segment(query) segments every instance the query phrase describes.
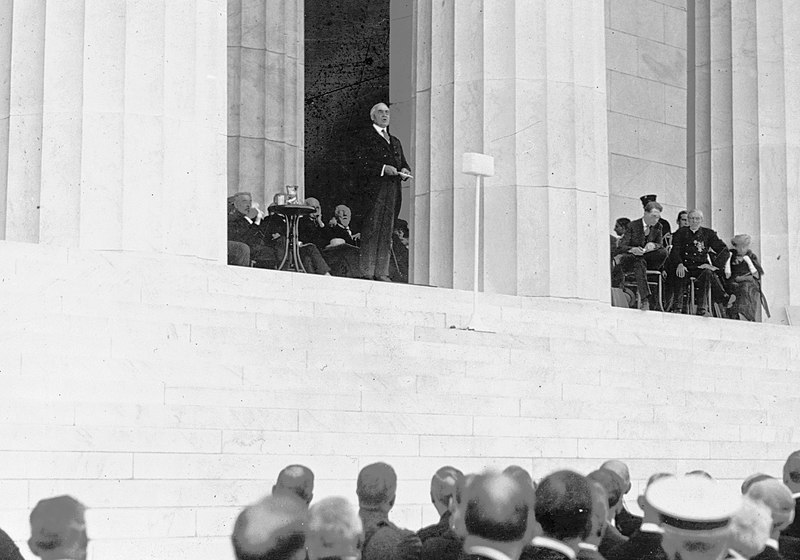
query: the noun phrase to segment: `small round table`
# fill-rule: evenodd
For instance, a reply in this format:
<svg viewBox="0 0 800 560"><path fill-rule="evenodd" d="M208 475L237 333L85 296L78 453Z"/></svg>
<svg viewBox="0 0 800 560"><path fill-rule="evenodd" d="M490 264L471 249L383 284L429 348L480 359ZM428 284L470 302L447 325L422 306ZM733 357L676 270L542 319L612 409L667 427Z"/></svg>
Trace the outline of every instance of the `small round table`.
<svg viewBox="0 0 800 560"><path fill-rule="evenodd" d="M273 211L278 214L283 215L286 219L286 242L284 256L278 270L286 270L306 273L299 254L300 242L298 235L298 223L300 217L314 213L316 209L312 206L297 204L286 204L272 206Z"/></svg>

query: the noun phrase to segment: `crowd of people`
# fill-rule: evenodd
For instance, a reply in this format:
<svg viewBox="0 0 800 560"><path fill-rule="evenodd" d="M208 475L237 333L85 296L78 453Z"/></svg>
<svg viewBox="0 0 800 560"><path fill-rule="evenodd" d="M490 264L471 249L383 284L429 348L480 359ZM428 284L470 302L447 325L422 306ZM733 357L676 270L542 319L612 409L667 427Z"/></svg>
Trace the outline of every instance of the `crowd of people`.
<svg viewBox="0 0 800 560"><path fill-rule="evenodd" d="M800 450L786 458L782 480L764 473L754 473L741 483L741 492L716 480L701 469L684 474L652 473L643 492L636 500L643 515L632 514L625 498L632 488L628 466L620 460L608 460L586 476L570 470L555 471L536 482L523 467L512 465L500 472L465 474L454 466L443 466L432 475L429 499L439 516L439 522L416 531L400 528L389 519L398 492L396 472L383 461L365 466L356 477L357 507L345 497L328 497L314 501L314 472L302 465L288 465L279 474L270 494L242 510L234 522L231 541L236 560L601 560L796 560L800 558L800 511L796 500L800 493ZM33 553L45 560L70 559L85 560L88 540L83 504L68 495L40 501L30 515L31 535L28 544ZM22 560L20 552L5 532L0 531L0 560Z"/></svg>
<svg viewBox="0 0 800 560"><path fill-rule="evenodd" d="M412 178L400 141L389 133L390 111L386 104L378 103L369 111L372 125L357 136L353 169L355 189L351 208L343 202L336 205L329 221L325 222L319 199L310 197L300 202L314 211L300 217L298 222L299 254L303 269L309 273L408 283L408 222L399 218L401 199L401 182ZM239 192L228 199L228 263L234 265L276 269L281 268L290 249L286 216L279 213L277 204L270 204L265 215L253 202L251 193Z"/></svg>
<svg viewBox="0 0 800 560"><path fill-rule="evenodd" d="M762 310L769 316L769 309L761 287L761 280L764 273L757 256L751 249L751 236L742 234L732 237L730 249L713 229L703 227L704 214L699 209L679 211L676 221L677 229L673 234L669 222L660 216L664 208L657 201L656 195L643 195L641 199L644 211L641 219L617 218L610 240L611 253L612 303L617 306L636 307L643 310L658 309L679 313L691 312L704 316L713 315L751 321L761 321ZM663 286L663 290L652 290L653 286ZM694 308L689 304L696 301Z"/></svg>

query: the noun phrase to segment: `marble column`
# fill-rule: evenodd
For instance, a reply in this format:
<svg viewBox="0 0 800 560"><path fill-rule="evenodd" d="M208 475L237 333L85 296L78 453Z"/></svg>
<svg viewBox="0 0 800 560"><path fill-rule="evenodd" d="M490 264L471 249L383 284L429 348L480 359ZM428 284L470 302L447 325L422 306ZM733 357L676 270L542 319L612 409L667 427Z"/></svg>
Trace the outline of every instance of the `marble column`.
<svg viewBox="0 0 800 560"><path fill-rule="evenodd" d="M304 185L304 119L304 0L227 0L228 8L228 192L249 191L262 206L271 202L274 193L283 191L285 185Z"/></svg>
<svg viewBox="0 0 800 560"><path fill-rule="evenodd" d="M167 0L32 0L6 3L0 9L0 141L5 151L0 168L0 238L84 248L157 252L223 260L226 255L224 214L220 212L225 195L225 1Z"/></svg>
<svg viewBox="0 0 800 560"><path fill-rule="evenodd" d="M782 0L697 0L696 41L697 74L707 76L702 82L698 76L696 95L696 205L706 212L707 221L727 242L733 234L749 232L766 271L764 289L774 311L774 321L786 322L785 305L800 305L800 224L795 216L800 200L800 102L795 94L800 83L798 64L800 60L800 18L793 3Z"/></svg>
<svg viewBox="0 0 800 560"><path fill-rule="evenodd" d="M462 152L479 152L494 156L496 175L485 180L480 281L484 291L519 295L563 297L608 301L608 166L605 65L604 5L594 0L531 1L451 0L416 0L414 7L415 166L414 247L415 282L467 289L473 286L474 178L460 173Z"/></svg>

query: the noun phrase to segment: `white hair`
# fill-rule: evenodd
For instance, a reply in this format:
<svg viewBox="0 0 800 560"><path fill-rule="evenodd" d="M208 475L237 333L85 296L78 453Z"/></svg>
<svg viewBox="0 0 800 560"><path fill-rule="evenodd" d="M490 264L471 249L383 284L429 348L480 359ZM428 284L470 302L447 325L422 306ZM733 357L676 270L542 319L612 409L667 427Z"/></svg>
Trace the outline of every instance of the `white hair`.
<svg viewBox="0 0 800 560"><path fill-rule="evenodd" d="M363 544L364 535L362 522L355 507L343 497L328 497L314 504L309 510L307 545L310 560L315 560L319 558L335 557L348 558L358 556L358 552Z"/></svg>

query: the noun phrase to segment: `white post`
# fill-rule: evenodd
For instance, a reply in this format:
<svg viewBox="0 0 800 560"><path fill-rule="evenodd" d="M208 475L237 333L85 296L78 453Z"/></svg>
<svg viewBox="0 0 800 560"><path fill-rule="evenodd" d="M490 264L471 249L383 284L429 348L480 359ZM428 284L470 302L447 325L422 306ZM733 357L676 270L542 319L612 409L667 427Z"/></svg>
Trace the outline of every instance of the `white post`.
<svg viewBox="0 0 800 560"><path fill-rule="evenodd" d="M462 159L462 172L468 174L476 176L474 233L473 282L473 312L469 324L468 329L476 330L477 321L476 306L477 294L479 290L479 255L480 233L480 219L481 183L482 177L494 176L494 158L488 155L476 153L464 153Z"/></svg>

